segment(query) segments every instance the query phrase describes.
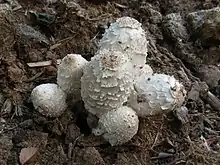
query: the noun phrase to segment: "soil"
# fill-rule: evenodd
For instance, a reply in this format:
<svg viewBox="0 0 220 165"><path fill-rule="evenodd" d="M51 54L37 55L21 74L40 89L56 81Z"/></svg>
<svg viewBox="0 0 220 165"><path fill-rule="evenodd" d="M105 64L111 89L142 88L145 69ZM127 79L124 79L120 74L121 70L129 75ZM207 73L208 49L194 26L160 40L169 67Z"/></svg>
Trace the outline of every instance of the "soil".
<svg viewBox="0 0 220 165"><path fill-rule="evenodd" d="M207 44L189 37L188 31L173 36L169 30L171 35L167 35L167 31L161 23L167 14L179 12L185 20L188 13L203 9L211 9L220 4L218 0L147 0L116 0L66 0L66 2L55 0L18 0L17 4L12 0L6 1L0 0L0 111L0 165L15 165L20 164L19 159L20 152L24 148L34 147L38 148L39 153L25 164L32 165L62 165L146 165L201 164L220 165L220 106L219 102L220 96L220 51L218 42ZM113 147L101 138L93 136L86 120L87 114L81 101L68 107L67 111L59 118L47 118L35 111L30 99L30 94L33 88L42 83L56 83L57 60L70 53L77 53L89 60L97 50L97 44L107 26L121 16L130 16L141 22L149 40L149 50L147 60L155 72L173 75L184 84L188 93L185 105L187 109L179 109L166 115L148 117L140 119L139 131L132 140L124 145ZM31 67L27 64L34 62L47 61L51 59L51 64L47 66ZM3 10L5 2L13 2L13 10ZM175 37L183 38L184 42L176 42Z"/></svg>

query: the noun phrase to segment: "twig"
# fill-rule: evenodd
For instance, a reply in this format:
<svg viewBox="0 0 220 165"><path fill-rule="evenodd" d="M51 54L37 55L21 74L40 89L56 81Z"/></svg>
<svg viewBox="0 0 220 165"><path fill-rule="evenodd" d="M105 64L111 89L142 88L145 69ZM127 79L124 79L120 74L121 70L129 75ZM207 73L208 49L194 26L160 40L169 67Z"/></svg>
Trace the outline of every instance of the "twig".
<svg viewBox="0 0 220 165"><path fill-rule="evenodd" d="M16 126L9 128L6 129L1 131L0 134L7 133L5 132L11 131L17 128L18 128L19 125L16 125Z"/></svg>
<svg viewBox="0 0 220 165"><path fill-rule="evenodd" d="M200 91L199 90L200 94L200 97L208 103L211 107L217 111L219 111L220 113L220 100L213 94L208 90L208 86L205 82L201 82L200 79L192 75L189 69L188 70L180 59L178 59L179 63L181 64L189 78L193 81L198 84Z"/></svg>
<svg viewBox="0 0 220 165"><path fill-rule="evenodd" d="M142 164L139 160L135 154L131 155L135 158L136 162L140 165L142 165Z"/></svg>
<svg viewBox="0 0 220 165"><path fill-rule="evenodd" d="M68 147L68 151L67 155L70 160L72 158L73 144L72 143L69 143Z"/></svg>
<svg viewBox="0 0 220 165"><path fill-rule="evenodd" d="M112 14L103 14L99 16L94 18L88 18L88 21L96 21L100 20L105 19L112 16Z"/></svg>
<svg viewBox="0 0 220 165"><path fill-rule="evenodd" d="M43 71L42 71L38 73L32 77L25 81L26 82L31 82L38 78L39 77L45 72Z"/></svg>
<svg viewBox="0 0 220 165"><path fill-rule="evenodd" d="M154 141L153 145L151 147L152 151L153 149L154 148L159 136L159 134L162 128L163 124L161 124L161 126L158 132L157 133L155 138Z"/></svg>
<svg viewBox="0 0 220 165"><path fill-rule="evenodd" d="M154 142L152 146L151 145L151 149L153 149L158 139L159 135L159 131L158 131L154 140Z"/></svg>
<svg viewBox="0 0 220 165"><path fill-rule="evenodd" d="M73 148L76 146L77 142L80 138L84 136L83 134L82 134L78 136L74 141L72 145Z"/></svg>
<svg viewBox="0 0 220 165"><path fill-rule="evenodd" d="M60 46L64 44L70 40L71 40L76 36L78 32L76 32L73 36L65 38L60 40L56 43L55 44L50 46L49 50L51 50L55 49Z"/></svg>
<svg viewBox="0 0 220 165"><path fill-rule="evenodd" d="M55 44L51 46L50 45L50 50L56 49L58 47L62 45L62 43L57 43Z"/></svg>
<svg viewBox="0 0 220 165"><path fill-rule="evenodd" d="M168 153L164 152L160 152L157 157L151 157L151 160L161 159L173 157L175 155Z"/></svg>
<svg viewBox="0 0 220 165"><path fill-rule="evenodd" d="M129 7L115 2L112 3L117 7L124 9L130 8Z"/></svg>
<svg viewBox="0 0 220 165"><path fill-rule="evenodd" d="M183 158L179 158L167 164L168 165L172 165L185 164L187 162L184 160L181 159Z"/></svg>
<svg viewBox="0 0 220 165"><path fill-rule="evenodd" d="M202 95L202 97L211 107L217 111L219 111L220 113L220 100L213 94L209 91L206 92L206 93Z"/></svg>
<svg viewBox="0 0 220 165"><path fill-rule="evenodd" d="M192 75L189 69L186 68L186 67L180 59L177 59L178 61L181 65L190 79L193 81L197 81L200 82L200 79Z"/></svg>
<svg viewBox="0 0 220 165"><path fill-rule="evenodd" d="M206 139L202 136L200 138L202 142L202 146L204 146L209 152L211 150L208 144Z"/></svg>

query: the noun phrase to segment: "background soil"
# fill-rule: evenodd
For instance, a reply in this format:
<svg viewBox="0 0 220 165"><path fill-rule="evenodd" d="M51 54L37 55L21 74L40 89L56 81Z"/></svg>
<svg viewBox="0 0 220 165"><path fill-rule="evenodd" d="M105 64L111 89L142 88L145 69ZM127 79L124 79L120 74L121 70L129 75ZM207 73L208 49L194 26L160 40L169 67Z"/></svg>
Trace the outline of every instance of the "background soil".
<svg viewBox="0 0 220 165"><path fill-rule="evenodd" d="M37 147L38 151L26 164L71 165L99 165L103 164L110 165L139 165L162 164L167 165L178 164L220 164L220 108L219 104L220 94L220 50L219 46L220 36L219 29L214 29L218 32L209 38L205 35L193 36L190 32L191 28L183 30L187 23L187 16L190 12L194 12L203 9L210 9L219 5L219 0L119 0L115 1L95 0L68 0L64 1L54 0L20 0L16 1L10 0L0 0L0 113L0 165L12 165L19 164L19 156L23 148ZM149 51L147 59L147 63L151 65L155 72L173 75L183 83L188 91L187 99L185 105L188 110L180 109L166 115L156 116L140 119L140 126L138 134L129 142L121 146L112 147L101 138L93 136L86 122L87 115L81 102L70 106L65 114L58 118L54 119L43 117L35 111L30 100L30 93L35 86L43 83L56 82L57 60L62 58L69 53L79 53L89 60L97 50L97 44L107 26L121 16L129 16L133 17L142 23L149 41ZM171 13L180 13L183 19L172 24L167 19L166 15ZM34 62L47 61L51 59L51 64L47 66L31 67L29 63ZM210 92L215 97L214 101L210 99ZM6 10L8 4L14 10ZM212 33L204 28L208 34ZM218 19L214 21L219 23Z"/></svg>

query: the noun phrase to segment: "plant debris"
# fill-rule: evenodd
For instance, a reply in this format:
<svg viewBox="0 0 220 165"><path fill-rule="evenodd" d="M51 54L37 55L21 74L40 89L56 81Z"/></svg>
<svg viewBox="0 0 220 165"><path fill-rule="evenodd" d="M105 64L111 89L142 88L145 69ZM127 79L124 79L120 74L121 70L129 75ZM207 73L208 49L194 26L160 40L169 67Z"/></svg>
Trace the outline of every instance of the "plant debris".
<svg viewBox="0 0 220 165"><path fill-rule="evenodd" d="M24 165L25 164L32 159L33 159L34 156L36 156L38 149L39 148L30 147L32 148L24 148L21 150L19 158L21 165Z"/></svg>

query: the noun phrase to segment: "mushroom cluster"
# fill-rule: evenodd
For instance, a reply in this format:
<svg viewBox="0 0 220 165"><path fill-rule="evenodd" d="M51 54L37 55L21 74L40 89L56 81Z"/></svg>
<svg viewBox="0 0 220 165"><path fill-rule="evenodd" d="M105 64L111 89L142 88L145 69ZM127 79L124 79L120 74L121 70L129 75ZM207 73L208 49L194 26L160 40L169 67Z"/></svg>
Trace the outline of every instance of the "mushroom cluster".
<svg viewBox="0 0 220 165"><path fill-rule="evenodd" d="M125 143L132 139L138 130L139 124L139 117L166 113L182 106L185 100L186 92L183 85L172 76L154 73L151 67L146 64L147 50L148 42L144 31L141 24L133 18L129 17L123 17L118 19L107 28L99 44L99 49L91 59L90 61L85 60L80 54L69 54L63 58L58 68L57 79L57 85L46 84L38 86L32 91L32 101L36 109L44 115L51 117L58 117L64 112L67 106L65 99L70 96L77 100L83 100L85 107L89 114L94 115L99 119L98 124L92 131L94 135L101 136L113 146Z"/></svg>

